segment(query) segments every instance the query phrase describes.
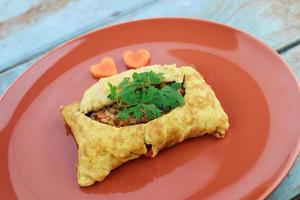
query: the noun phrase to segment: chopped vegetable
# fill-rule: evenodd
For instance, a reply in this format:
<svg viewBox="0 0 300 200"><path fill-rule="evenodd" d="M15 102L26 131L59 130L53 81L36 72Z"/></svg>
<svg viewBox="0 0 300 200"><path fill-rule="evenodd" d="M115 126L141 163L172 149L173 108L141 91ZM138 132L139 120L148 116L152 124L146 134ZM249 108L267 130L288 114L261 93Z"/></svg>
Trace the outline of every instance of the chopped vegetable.
<svg viewBox="0 0 300 200"><path fill-rule="evenodd" d="M129 51L124 52L123 57L123 59L128 68L137 68L145 66L150 63L150 54L148 50L144 49L140 49L135 52Z"/></svg>
<svg viewBox="0 0 300 200"><path fill-rule="evenodd" d="M116 65L112 57L107 56L103 58L99 64L92 65L90 69L91 74L95 77L98 78L107 77L118 73Z"/></svg>
<svg viewBox="0 0 300 200"><path fill-rule="evenodd" d="M97 115L98 120L99 119L103 119L107 118L107 115L105 113L101 112L100 111Z"/></svg>

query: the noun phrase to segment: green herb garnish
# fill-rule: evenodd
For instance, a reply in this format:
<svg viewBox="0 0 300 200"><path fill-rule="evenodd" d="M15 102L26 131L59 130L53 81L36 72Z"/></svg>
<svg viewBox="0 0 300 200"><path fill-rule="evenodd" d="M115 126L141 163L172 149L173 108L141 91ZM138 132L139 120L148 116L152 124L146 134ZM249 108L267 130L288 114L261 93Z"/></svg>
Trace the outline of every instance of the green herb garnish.
<svg viewBox="0 0 300 200"><path fill-rule="evenodd" d="M108 98L115 102L120 109L118 116L121 120L127 120L131 116L137 119L142 119L140 118L145 117L150 120L159 117L163 114L175 108L184 104L184 99L178 91L183 85L179 83L173 83L170 85L164 85L163 81L164 79L163 74L151 72L134 73L131 78L124 78L121 83L117 87L109 83L110 93L108 96Z"/></svg>

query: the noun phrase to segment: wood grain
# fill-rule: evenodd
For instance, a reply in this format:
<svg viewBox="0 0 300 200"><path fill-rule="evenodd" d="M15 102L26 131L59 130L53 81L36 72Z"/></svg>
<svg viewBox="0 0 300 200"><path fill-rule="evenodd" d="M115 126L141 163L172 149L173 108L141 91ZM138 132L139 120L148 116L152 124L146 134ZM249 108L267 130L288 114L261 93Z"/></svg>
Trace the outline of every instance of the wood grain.
<svg viewBox="0 0 300 200"><path fill-rule="evenodd" d="M131 14L119 20L120 21L124 21L149 17L166 16L183 16L207 19L231 25L254 35L268 44L275 49L279 49L295 41L300 39L300 0L278 0L274 1L270 0L220 0L208 1L202 0L172 1L172 5L168 0L163 0L149 6L141 12Z"/></svg>
<svg viewBox="0 0 300 200"><path fill-rule="evenodd" d="M4 21L0 22L0 39L3 38L16 29L24 26L34 22L36 21L43 16L49 13L57 11L61 9L68 4L69 0L56 0L46 1L45 0L33 5L27 10L23 13L17 16L12 17Z"/></svg>
<svg viewBox="0 0 300 200"><path fill-rule="evenodd" d="M34 5L22 14L6 20L2 22L2 28L0 34L3 37L0 37L0 73L8 69L28 61L37 56L46 52L52 48L78 35L101 26L109 24L113 19L118 18L126 14L136 10L155 1L156 0L143 0L139 1L123 0L121 4L119 0L110 0L108 5L107 0L83 0L69 1L48 0L49 4L42 1L39 5Z"/></svg>
<svg viewBox="0 0 300 200"><path fill-rule="evenodd" d="M20 15L28 10L34 5L40 2L40 0L27 0L20 3L20 0L0 0L0 22L2 22L9 19L14 17Z"/></svg>
<svg viewBox="0 0 300 200"><path fill-rule="evenodd" d="M39 14L39 17L31 17L37 19L34 23L16 25L12 26L14 30L7 30L10 34L0 40L0 71L9 67L12 67L27 61L43 53L57 45L73 37L90 30L105 25L118 22L149 17L172 16L183 16L209 19L228 24L249 32L266 42L275 49L279 49L284 47L296 40L300 39L300 35L299 31L300 27L300 1L296 0L280 0L276 1L264 0L243 0L239 1L235 0L216 0L212 1L200 0L185 0L187 1L176 0L171 3L167 0L154 1L146 0L136 2L134 1L124 0L121 5L117 0L112 0L109 5L105 4L103 0L99 1L95 0L77 0L69 3L61 10L58 9L46 15ZM142 6L142 10L134 11L137 5Z"/></svg>
<svg viewBox="0 0 300 200"><path fill-rule="evenodd" d="M280 184L274 192L269 196L268 200L288 200L293 198L300 194L300 179L299 181L300 173L300 157L299 155L293 166L286 177L285 178Z"/></svg>
<svg viewBox="0 0 300 200"><path fill-rule="evenodd" d="M286 52L282 54L282 55L289 64L300 81L300 45L297 45L297 46Z"/></svg>

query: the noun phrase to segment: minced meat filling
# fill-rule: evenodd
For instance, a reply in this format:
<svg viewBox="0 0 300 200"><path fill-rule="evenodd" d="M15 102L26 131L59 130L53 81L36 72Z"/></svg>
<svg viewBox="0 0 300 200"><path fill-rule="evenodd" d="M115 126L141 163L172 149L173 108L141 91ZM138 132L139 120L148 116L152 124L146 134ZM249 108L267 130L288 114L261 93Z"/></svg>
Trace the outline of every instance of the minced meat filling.
<svg viewBox="0 0 300 200"><path fill-rule="evenodd" d="M107 124L112 126L121 127L138 124L142 123L146 123L153 119L149 119L145 116L142 116L138 119L132 116L129 116L128 119L120 119L118 116L122 109L123 108L121 107L126 105L121 105L121 106L116 103L114 103L110 105L102 108L96 111L93 111L87 114L87 116L94 120L98 121L102 123ZM162 82L164 83L156 84L155 87L156 88L160 89L167 85L170 85L176 82ZM185 89L182 85L181 83L181 87L178 89L178 93L183 97L185 96ZM169 111L164 111L163 114L165 114L171 111L172 110L167 110Z"/></svg>

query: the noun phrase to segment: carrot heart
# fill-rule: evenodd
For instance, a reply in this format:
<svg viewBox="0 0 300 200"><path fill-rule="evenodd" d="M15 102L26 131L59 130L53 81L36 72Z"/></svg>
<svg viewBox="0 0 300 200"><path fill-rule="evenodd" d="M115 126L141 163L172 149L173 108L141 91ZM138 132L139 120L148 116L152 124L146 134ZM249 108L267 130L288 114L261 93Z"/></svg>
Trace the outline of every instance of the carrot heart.
<svg viewBox="0 0 300 200"><path fill-rule="evenodd" d="M118 73L116 65L112 57L107 56L103 58L99 64L92 65L90 68L90 71L93 76L97 78L107 77Z"/></svg>
<svg viewBox="0 0 300 200"><path fill-rule="evenodd" d="M150 63L150 54L148 50L144 49L140 49L135 52L129 50L123 53L123 59L128 68L137 68L145 66Z"/></svg>

